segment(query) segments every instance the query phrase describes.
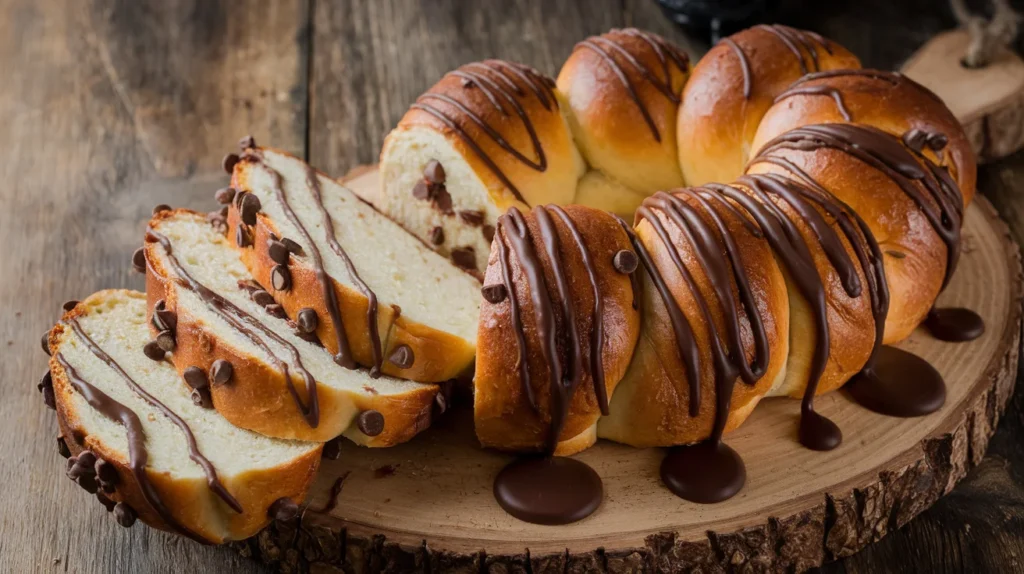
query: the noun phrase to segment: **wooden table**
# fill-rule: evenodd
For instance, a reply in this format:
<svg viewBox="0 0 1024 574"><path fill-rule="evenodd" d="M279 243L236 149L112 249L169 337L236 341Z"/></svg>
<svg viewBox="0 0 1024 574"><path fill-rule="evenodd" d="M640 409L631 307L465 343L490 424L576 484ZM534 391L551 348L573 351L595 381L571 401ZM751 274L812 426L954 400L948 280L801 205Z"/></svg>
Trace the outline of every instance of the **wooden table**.
<svg viewBox="0 0 1024 574"><path fill-rule="evenodd" d="M140 526L125 531L63 475L63 461L56 452L54 414L43 406L34 385L46 368L38 337L57 317L61 302L106 287L143 288L142 279L130 270L129 255L139 245L150 208L159 203L212 209L211 191L226 183L219 161L244 133L305 156L317 167L339 175L356 165L375 161L383 137L413 99L446 71L462 63L489 56L518 60L553 74L578 40L615 26L634 25L670 36L696 56L707 48L683 37L662 17L652 0L511 1L293 0L0 0L0 205L0 435L0 509L0 571L136 572L141 571L262 571L262 567L225 548L209 548ZM855 556L824 567L825 572L981 571L1006 572L1024 570L1024 384L1017 391L982 464L950 494L909 524ZM954 25L944 1L861 0L846 8L819 1L787 8L787 22L817 30L847 45L869 66L894 68L931 34ZM1024 238L1024 154L981 169L979 187L1009 222L1018 243Z"/></svg>

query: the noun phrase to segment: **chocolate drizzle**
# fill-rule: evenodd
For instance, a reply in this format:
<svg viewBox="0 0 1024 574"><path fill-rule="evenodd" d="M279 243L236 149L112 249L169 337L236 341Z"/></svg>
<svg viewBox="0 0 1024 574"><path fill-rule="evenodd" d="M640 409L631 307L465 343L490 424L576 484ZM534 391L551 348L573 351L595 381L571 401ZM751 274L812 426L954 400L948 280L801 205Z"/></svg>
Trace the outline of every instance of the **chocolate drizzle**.
<svg viewBox="0 0 1024 574"><path fill-rule="evenodd" d="M850 124L824 124L800 127L785 133L766 143L753 163L759 161L780 149L792 149L802 151L813 151L823 148L836 149L858 159L888 176L914 201L947 247L947 262L943 285L947 284L957 263L960 249L960 232L963 210L963 199L959 188L946 169L936 165L919 153L903 146L900 139L873 127Z"/></svg>
<svg viewBox="0 0 1024 574"><path fill-rule="evenodd" d="M674 104L678 104L680 100L679 94L673 90L670 62L681 72L685 73L688 68L688 56L659 36L633 28L618 30L614 30L604 35L591 37L577 44L573 50L588 49L599 55L617 77L642 115L656 142L661 142L660 133L647 107L637 92L633 82L620 60L626 63ZM639 39L648 45L655 55L661 68L662 78L634 56L616 37L620 35ZM613 53L618 55L619 59L614 58Z"/></svg>
<svg viewBox="0 0 1024 574"><path fill-rule="evenodd" d="M555 222L555 216L563 223L578 251L589 280L594 299L590 337L589 368L595 394L602 414L608 415L608 401L602 359L604 340L603 323L603 301L591 255L578 228L567 212L559 206L535 207L531 212L537 223L538 238L532 237L525 217L515 206L498 219L496 236L502 286L505 291L519 352L519 374L523 392L533 409L539 413L540 409L532 386L523 325L512 276L510 252L514 252L530 293L543 361L549 368L549 410L551 421L543 457L532 456L514 460L499 473L494 482L494 495L502 508L519 519L540 524L565 524L585 518L599 506L603 497L603 484L595 471L584 463L572 459L553 456L569 412L571 400L584 375L582 342L578 328L571 281L567 274L562 241ZM560 305L556 307L545 276L545 268L537 249L539 244L549 263ZM559 348L567 353L563 361Z"/></svg>
<svg viewBox="0 0 1024 574"><path fill-rule="evenodd" d="M463 89L480 89L486 98L502 117L508 117L509 113L502 101L506 102L520 119L530 138L536 159L531 159L516 149L490 124L467 104L448 94L429 91L418 98L411 108L421 110L435 117L449 128L477 155L520 202L527 203L518 189L508 178L493 159L480 146L460 123L467 120L476 125L503 150L535 171L544 172L547 168L547 160L543 147L528 113L519 100L527 95L517 79L528 87L546 111L557 111L558 104L553 89L553 81L530 68L519 64L497 60L487 60L483 62L471 63L449 74L461 78Z"/></svg>
<svg viewBox="0 0 1024 574"><path fill-rule="evenodd" d="M376 295L360 276L350 257L337 240L333 220L323 203L319 178L315 170L306 164L307 183L314 197L314 201L321 214L326 241L333 251L343 262L351 280L367 300L367 329L371 343L373 365L370 370L370 377L379 377L382 363L382 346L377 325L378 311L378 301ZM279 178L275 178L275 192L287 213L293 213L284 194ZM289 217L304 236L309 239L308 231L301 224L297 218L293 219ZM331 279L325 274L321 276L318 272L318 278L329 284ZM343 324L339 321L334 324L336 330L343 330ZM311 252L318 251L316 246L310 240ZM326 288L333 292L333 285ZM332 315L332 322L336 318Z"/></svg>
<svg viewBox="0 0 1024 574"><path fill-rule="evenodd" d="M833 54L831 45L827 39L813 32L801 30L781 25L762 25L753 27L773 34L792 52L800 67L801 73L805 75L818 71L820 66L818 48L823 48L829 55ZM739 59L744 80L744 98L749 99L752 93L753 85L753 76L751 64L748 57L741 47L731 38L722 38L721 42L729 46Z"/></svg>
<svg viewBox="0 0 1024 574"><path fill-rule="evenodd" d="M237 331L266 353L287 382L290 394L304 419L310 427L315 428L319 425L319 407L317 387L315 379L303 366L298 349L260 321L201 283L186 271L174 254L170 240L153 229L149 229L146 236L159 242L166 254L167 260L177 276L175 282L184 288L191 290L204 301L209 309L222 318ZM298 393L290 372L289 363L277 356L273 349L265 342L264 337L271 339L287 350L290 355L290 364L304 380L308 403L304 403Z"/></svg>
<svg viewBox="0 0 1024 574"><path fill-rule="evenodd" d="M188 446L190 459L202 468L207 478L207 485L212 491L237 513L242 513L243 509L239 502L230 494L219 480L214 466L200 451L194 435L188 424L173 411L143 388L112 358L88 335L75 318L70 318L66 320L78 337L90 351L95 356L118 374L133 392L151 406L159 411L180 429L185 436ZM67 370L70 366L62 360L61 364Z"/></svg>
<svg viewBox="0 0 1024 574"><path fill-rule="evenodd" d="M516 289L512 276L509 251L514 252L529 289L544 363L549 366L551 430L546 442L546 452L553 453L567 417L571 398L583 377L582 353L583 349L578 330L570 283L566 275L561 242L551 212L555 213L566 226L580 254L595 297L593 322L590 340L590 372L601 413L608 414L608 403L601 357L603 342L602 316L603 302L597 283L596 273L589 252L577 227L565 211L557 206L538 206L531 211L539 227L539 240L550 263L554 282L561 304L556 313L544 272L544 268L524 216L515 206L499 218L497 228L498 258L518 343L520 380L523 392L534 410L540 411L532 384L522 320L515 295ZM567 356L564 362L559 352L559 339L563 340Z"/></svg>
<svg viewBox="0 0 1024 574"><path fill-rule="evenodd" d="M835 102L839 112L845 121L849 122L853 121L850 112L846 107L842 97L841 91L834 87L825 85L807 86L795 86L795 84L775 98L774 103L776 103L787 98L799 95L823 95L831 97Z"/></svg>

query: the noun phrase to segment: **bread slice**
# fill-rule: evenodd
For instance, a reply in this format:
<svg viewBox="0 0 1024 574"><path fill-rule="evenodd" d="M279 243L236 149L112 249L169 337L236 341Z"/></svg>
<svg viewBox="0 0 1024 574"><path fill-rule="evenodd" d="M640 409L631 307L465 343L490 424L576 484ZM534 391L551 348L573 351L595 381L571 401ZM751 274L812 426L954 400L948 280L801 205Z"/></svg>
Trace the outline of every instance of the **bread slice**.
<svg viewBox="0 0 1024 574"><path fill-rule="evenodd" d="M282 497L298 503L303 500L318 468L322 447L319 443L273 439L235 427L215 411L195 404L170 363L149 359L142 350L148 338L145 295L130 290L111 290L95 293L71 309L49 333L50 373L62 439L69 451L68 475L113 511L119 523L130 526L136 517L153 527L182 534L203 542L218 543L251 537L269 522L268 510Z"/></svg>
<svg viewBox="0 0 1024 574"><path fill-rule="evenodd" d="M209 383L213 406L234 424L273 437L325 441L343 434L362 446L390 446L405 441L428 426L438 385L415 383L386 376L372 379L366 369L348 369L335 364L330 354L311 337L305 336L274 307L267 308L267 293L260 291L230 241L201 214L185 210L165 210L152 217L146 239L147 287L151 317L159 306L160 312L152 327L155 336L161 328L169 332L163 337L174 343L169 357L183 376L193 367L192 376ZM372 415L379 422L383 416L383 428L368 427L366 417ZM217 369L227 382L217 383Z"/></svg>
<svg viewBox="0 0 1024 574"><path fill-rule="evenodd" d="M234 169L232 185L237 190L228 215L229 237L239 249L243 261L259 284L266 286L291 318L302 308L314 309L319 320L315 333L343 367L358 363L374 371L419 382L440 382L456 377L470 366L474 358L481 284L342 186L291 155L268 148L247 147ZM291 247L291 251L281 251L282 243Z"/></svg>

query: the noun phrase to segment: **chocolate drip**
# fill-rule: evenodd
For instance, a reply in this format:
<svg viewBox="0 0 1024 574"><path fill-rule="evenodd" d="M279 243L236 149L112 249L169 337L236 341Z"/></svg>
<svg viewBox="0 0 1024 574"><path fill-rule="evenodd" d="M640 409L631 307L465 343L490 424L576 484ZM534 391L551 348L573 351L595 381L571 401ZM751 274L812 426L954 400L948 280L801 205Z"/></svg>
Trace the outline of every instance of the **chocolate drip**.
<svg viewBox="0 0 1024 574"><path fill-rule="evenodd" d="M923 323L933 336L940 340L951 342L964 342L976 339L985 333L985 324L983 320L977 313L965 308L932 308Z"/></svg>
<svg viewBox="0 0 1024 574"><path fill-rule="evenodd" d="M775 98L774 103L796 95L823 95L831 97L835 102L838 109L845 121L849 122L853 121L850 113L846 107L842 98L841 91L831 86L818 85L814 86L791 87Z"/></svg>
<svg viewBox="0 0 1024 574"><path fill-rule="evenodd" d="M332 281L324 267L320 250L289 204L281 180L281 175L264 163L258 150L248 150L245 156L264 167L274 183L274 193L287 218L303 237L310 250L310 255L326 307L331 318L338 348L338 352L334 357L334 362L346 368L353 369L357 367L352 355L347 335L344 328L339 305ZM333 237L333 226L328 232L330 237Z"/></svg>
<svg viewBox="0 0 1024 574"><path fill-rule="evenodd" d="M79 338L92 353L120 376L134 393L169 419L180 429L185 436L188 446L189 456L192 461L201 466L207 478L208 487L237 513L242 513L243 509L239 502L231 495L219 480L214 466L200 451L194 435L188 424L173 411L143 388L112 358L87 334L76 319L70 317L67 321Z"/></svg>
<svg viewBox="0 0 1024 574"><path fill-rule="evenodd" d="M681 101L679 95L673 91L671 71L669 66L670 60L684 74L688 67L688 58L676 48L660 37L632 28L622 30L614 30L609 34L591 37L577 44L573 50L585 48L591 50L600 56L618 78L639 110L652 133L655 141L661 142L660 133L647 107L639 96L632 81L623 65L613 56L612 51L626 62L670 101L677 104ZM663 78L658 77L655 72L641 62L613 37L616 32L642 40L652 49L662 69Z"/></svg>
<svg viewBox="0 0 1024 574"><path fill-rule="evenodd" d="M527 85L547 112L557 107L552 81L535 71L522 65L495 60L488 60L464 66L450 74L463 79L465 87L474 86L480 88L491 104L506 118L509 114L500 100L504 100L512 106L528 133L537 159L533 161L517 150L483 118L463 103L448 95L430 92L419 97L411 107L429 113L447 126L474 151L495 175L521 203L527 203L521 193L492 159L458 122L457 118L465 118L474 123L493 141L505 151L532 169L542 172L547 170L547 159L530 117L517 98L526 97L526 92L514 80L513 75ZM447 113L432 102L441 102L457 112L454 116ZM474 70L482 70L495 75L496 79Z"/></svg>
<svg viewBox="0 0 1024 574"><path fill-rule="evenodd" d="M282 372L293 400L307 423L312 429L319 425L319 409L318 394L315 379L303 366L298 349L254 317L202 284L187 272L173 253L172 246L168 238L152 229L148 229L146 234L160 243L166 253L167 259L178 278L176 282L183 287L193 291L207 304L208 308L219 316L268 355L276 367ZM262 337L269 338L286 349L291 356L291 364L304 380L308 403L304 403L296 390L289 368L289 363L278 357Z"/></svg>
<svg viewBox="0 0 1024 574"><path fill-rule="evenodd" d="M931 365L913 354L888 346L881 346L884 330L884 322L889 303L887 291L879 290L877 294L872 289L872 302L876 325L875 341L871 356L861 371L853 377L847 386L850 395L860 404L871 410L887 415L904 417L919 416L933 412L945 403L945 387L943 379ZM828 193L816 180L803 170L788 160L776 157L759 157L751 162L770 163L784 168L795 178L810 187L822 193ZM865 237L870 238L876 278L884 286L884 269L877 244L865 222L854 212L850 210ZM965 317L964 322L985 329L978 316L978 324ZM977 317L973 312L957 309L951 315L961 316L960 312ZM858 250L858 256L864 265L864 255Z"/></svg>
<svg viewBox="0 0 1024 574"><path fill-rule="evenodd" d="M569 412L571 400L583 376L582 345L577 326L571 283L566 273L562 243L552 213L564 223L579 252L595 298L590 339L590 374L602 414L608 414L608 401L601 357L603 346L603 302L592 260L579 229L563 209L556 206L537 207L532 210L539 229L538 244L542 246L550 265L560 304L557 312L544 273L544 267L524 216L515 206L498 219L496 236L499 262L518 345L520 382L524 393L535 410L540 411L531 383L523 326L515 293L509 254L514 252L529 289L544 363L549 366L549 410L551 421L549 435L545 443L546 456L520 458L507 465L494 480L494 494L501 507L517 518L538 524L565 524L585 518L599 506L603 497L603 486L597 474L587 464L567 458L552 457ZM559 352L560 342L567 355L564 359Z"/></svg>
<svg viewBox="0 0 1024 574"><path fill-rule="evenodd" d="M813 151L823 148L836 149L858 159L882 172L895 182L915 203L947 246L947 262L943 285L947 284L957 263L960 249L960 231L963 209L963 199L958 186L945 169L937 166L919 153L904 147L899 139L873 127L851 124L826 124L801 127L782 134L765 144L755 162L779 149L793 149L801 151Z"/></svg>
<svg viewBox="0 0 1024 574"><path fill-rule="evenodd" d="M795 86L802 83L819 79L855 76L864 77L885 82L893 86L905 83L909 84L924 93L931 98L939 102L943 102L936 94L927 88L898 72L887 71L871 69L861 69L844 69L820 71L806 74L797 80L791 87Z"/></svg>
<svg viewBox="0 0 1024 574"><path fill-rule="evenodd" d="M743 92L744 98L749 100L752 93L753 81L751 65L747 56L735 41L728 37L722 39L721 42L729 46L737 56L739 60L744 81L744 87Z"/></svg>
<svg viewBox="0 0 1024 574"><path fill-rule="evenodd" d="M367 300L367 330L371 343L373 365L370 370L370 377L379 377L382 363L382 347L378 325L378 300L376 295L363 280L348 254L337 240L335 232L333 220L323 203L319 178L315 170L306 164L307 183L313 195L315 203L321 215L326 240L333 251L343 262L351 280ZM288 213L292 209L287 204L287 200L282 191L277 195ZM308 231L295 219L292 223L302 230L301 233L308 238ZM335 330L344 329L341 321L335 323ZM276 182L275 194L281 189L279 177ZM316 247L310 241L311 251L317 251ZM324 272L324 278L329 284L330 280Z"/></svg>

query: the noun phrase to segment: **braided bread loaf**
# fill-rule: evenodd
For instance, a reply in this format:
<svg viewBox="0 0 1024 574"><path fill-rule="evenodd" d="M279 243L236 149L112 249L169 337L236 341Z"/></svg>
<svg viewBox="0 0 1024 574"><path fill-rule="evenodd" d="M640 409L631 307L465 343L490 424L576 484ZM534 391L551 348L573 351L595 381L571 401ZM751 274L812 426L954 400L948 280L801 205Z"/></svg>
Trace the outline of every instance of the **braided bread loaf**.
<svg viewBox="0 0 1024 574"><path fill-rule="evenodd" d="M885 345L903 340L926 317L957 264L961 218L975 191L975 159L959 124L935 94L898 74L864 69L849 51L816 34L781 26L758 26L721 41L690 71L686 57L664 39L633 29L615 30L579 43L554 83L517 65L491 61L460 68L426 93L388 137L382 157L381 204L395 219L454 257L469 220L455 216L467 208L482 214L473 224L497 229L486 267L463 265L485 275L475 385L477 434L484 446L568 455L590 445L598 436L637 446L697 445L673 450L662 468L667 485L680 496L707 503L730 497L744 484L743 462L720 439L743 422L763 396L803 398L799 440L811 449L828 450L841 443L841 429L814 411L813 398L854 381L852 394L874 409L903 416L929 412L942 405L945 389L938 374L919 358ZM494 490L505 509L527 520L556 522L562 519L526 506L527 492L554 478L532 479L518 466L500 475ZM584 207L529 206L566 203L570 201L634 217L633 224ZM897 368L913 374L918 384L912 394L893 377ZM565 513L576 518L593 503L582 503ZM543 103L560 102L563 122ZM573 140L587 166L584 171L574 160ZM470 245L478 256L491 232Z"/></svg>

